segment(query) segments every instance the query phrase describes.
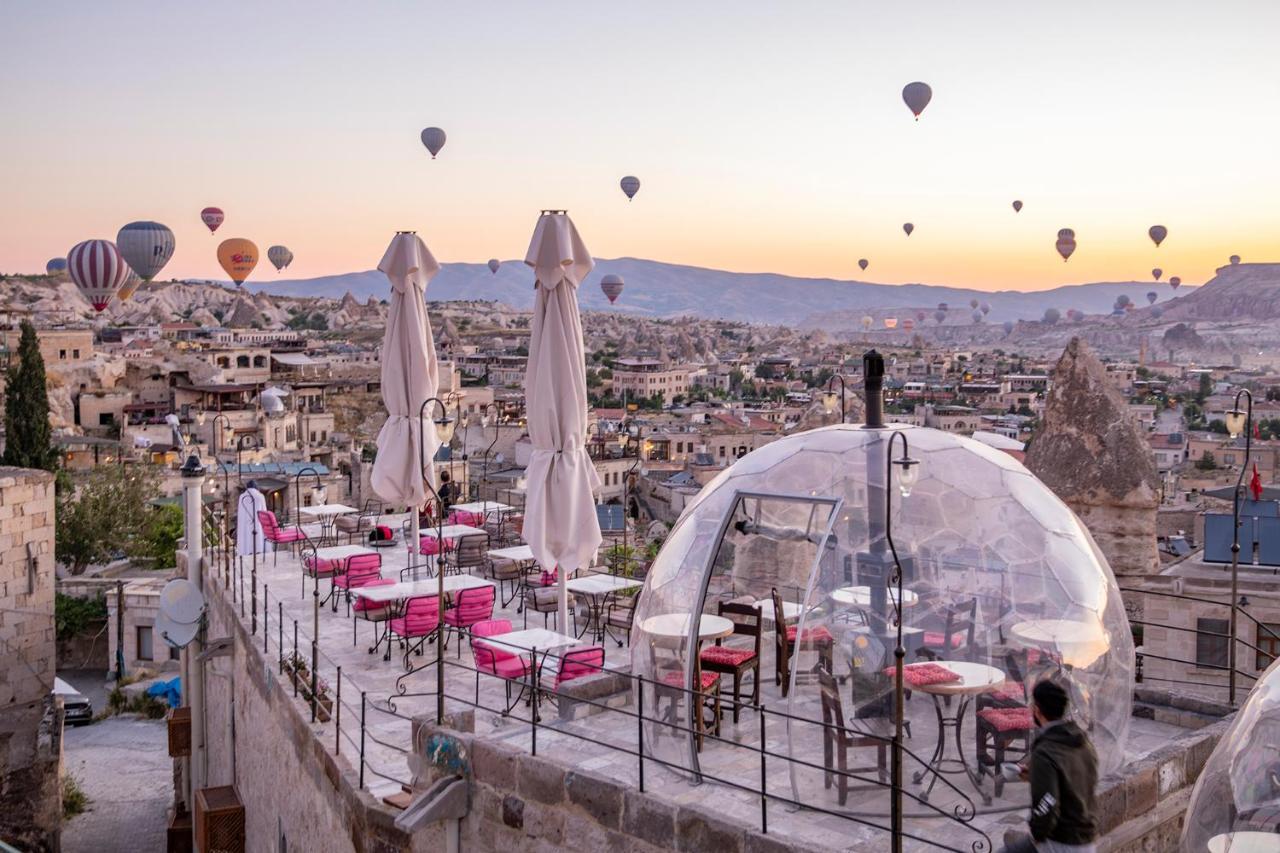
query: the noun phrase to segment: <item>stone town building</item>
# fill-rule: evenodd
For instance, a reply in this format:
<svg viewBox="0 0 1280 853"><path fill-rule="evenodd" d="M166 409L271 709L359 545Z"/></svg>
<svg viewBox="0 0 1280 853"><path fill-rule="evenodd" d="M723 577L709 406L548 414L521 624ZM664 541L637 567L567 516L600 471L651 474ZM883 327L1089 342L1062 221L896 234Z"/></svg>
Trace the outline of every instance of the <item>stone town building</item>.
<svg viewBox="0 0 1280 853"><path fill-rule="evenodd" d="M26 851L53 851L58 849L61 814L60 776L62 715L61 702L51 694L55 678L54 575L54 477L46 472L0 466L0 838Z"/></svg>
<svg viewBox="0 0 1280 853"><path fill-rule="evenodd" d="M1161 482L1145 430L1129 416L1127 403L1107 375L1103 365L1085 342L1073 337L1056 366L1047 398L1042 427L1031 441L1025 465L1072 508L1092 534L1117 575L1150 575L1160 568L1156 539L1156 513L1160 500Z"/></svg>
<svg viewBox="0 0 1280 853"><path fill-rule="evenodd" d="M79 329L37 328L37 339L40 352L47 366L77 362L94 358L93 330L87 328ZM0 329L0 351L16 352L22 332L16 327L12 329Z"/></svg>
<svg viewBox="0 0 1280 853"><path fill-rule="evenodd" d="M660 395L665 403L672 403L675 397L688 393L690 368L686 365L667 365L658 360L646 359L623 359L616 360L613 370L613 396L634 399Z"/></svg>

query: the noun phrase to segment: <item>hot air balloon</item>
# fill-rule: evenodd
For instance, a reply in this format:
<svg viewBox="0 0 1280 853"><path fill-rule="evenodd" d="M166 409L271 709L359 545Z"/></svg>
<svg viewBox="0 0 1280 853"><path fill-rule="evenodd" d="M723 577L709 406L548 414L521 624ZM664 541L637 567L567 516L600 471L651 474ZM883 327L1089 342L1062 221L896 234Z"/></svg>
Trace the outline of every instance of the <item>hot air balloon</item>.
<svg viewBox="0 0 1280 853"><path fill-rule="evenodd" d="M52 276L67 271L67 258L51 258L46 264L46 274Z"/></svg>
<svg viewBox="0 0 1280 853"><path fill-rule="evenodd" d="M267 253L268 259L274 265L278 272L288 267L293 259L293 254L288 248L282 245L276 245L269 247Z"/></svg>
<svg viewBox="0 0 1280 853"><path fill-rule="evenodd" d="M1158 299L1158 294L1153 291L1149 291L1146 295L1149 304L1154 304Z"/></svg>
<svg viewBox="0 0 1280 853"><path fill-rule="evenodd" d="M1149 228L1148 235L1158 248L1167 235L1167 229L1161 225L1154 225Z"/></svg>
<svg viewBox="0 0 1280 853"><path fill-rule="evenodd" d="M1015 327L1015 322L1007 320L1001 325L1006 335L1008 335L1012 332Z"/></svg>
<svg viewBox="0 0 1280 853"><path fill-rule="evenodd" d="M136 291L144 281L137 272L131 269L128 276L117 292L117 299L122 302L128 300Z"/></svg>
<svg viewBox="0 0 1280 853"><path fill-rule="evenodd" d="M938 324L942 324L945 320L947 316L947 311L940 309L934 312L934 318Z"/></svg>
<svg viewBox="0 0 1280 853"><path fill-rule="evenodd" d="M489 270L490 268L491 273L496 274L500 267L501 263L497 258L491 258L487 263Z"/></svg>
<svg viewBox="0 0 1280 853"><path fill-rule="evenodd" d="M610 303L613 304L624 289L624 281L621 276L614 274L607 274L602 277L600 284L601 289L608 298Z"/></svg>
<svg viewBox="0 0 1280 853"><path fill-rule="evenodd" d="M1075 250L1076 246L1074 231L1068 227L1058 232L1058 238L1055 245L1058 252L1066 262Z"/></svg>
<svg viewBox="0 0 1280 853"><path fill-rule="evenodd" d="M969 302L969 307L972 309L978 309L980 302L976 298L972 298Z"/></svg>
<svg viewBox="0 0 1280 853"><path fill-rule="evenodd" d="M974 324L979 324L983 322L984 316L980 310L974 309L971 314L971 318Z"/></svg>
<svg viewBox="0 0 1280 853"><path fill-rule="evenodd" d="M1162 306L1156 305L1151 310L1151 315L1154 319L1158 319L1162 317L1164 310Z"/></svg>
<svg viewBox="0 0 1280 853"><path fill-rule="evenodd" d="M949 306L947 302L938 302L937 309L945 312L945 311L949 310Z"/></svg>
<svg viewBox="0 0 1280 853"><path fill-rule="evenodd" d="M241 286L254 269L258 260L258 250L255 244L246 238L232 238L222 242L218 247L217 256L220 264L237 286Z"/></svg>
<svg viewBox="0 0 1280 853"><path fill-rule="evenodd" d="M639 179L633 176L625 176L620 181L620 187L629 200L633 199L640 188L640 183Z"/></svg>
<svg viewBox="0 0 1280 853"><path fill-rule="evenodd" d="M858 264L861 270L865 271L869 265L869 261L866 259L859 259Z"/></svg>
<svg viewBox="0 0 1280 853"><path fill-rule="evenodd" d="M1122 307L1131 304L1131 299L1128 295L1122 294L1117 297L1115 305Z"/></svg>
<svg viewBox="0 0 1280 853"><path fill-rule="evenodd" d="M1023 206L1023 202L1020 200L1015 200L1012 202L1012 206L1015 212L1020 212Z"/></svg>
<svg viewBox="0 0 1280 853"><path fill-rule="evenodd" d="M923 111L931 101L932 93L930 86L925 83L916 81L908 84L902 91L902 97L904 102L912 112L917 121Z"/></svg>
<svg viewBox="0 0 1280 853"><path fill-rule="evenodd" d="M129 277L130 268L114 244L107 240L95 239L82 242L73 247L67 256L69 273L82 294L89 300L97 312L103 311Z"/></svg>
<svg viewBox="0 0 1280 853"><path fill-rule="evenodd" d="M898 324L897 318L889 317L883 319L884 328L892 330L896 328Z"/></svg>
<svg viewBox="0 0 1280 853"><path fill-rule="evenodd" d="M861 320L862 327L865 331L869 331L874 322L872 317L868 315L864 315Z"/></svg>
<svg viewBox="0 0 1280 853"><path fill-rule="evenodd" d="M911 318L907 318L902 321L902 328L907 331L910 331L914 329L915 322Z"/></svg>
<svg viewBox="0 0 1280 853"><path fill-rule="evenodd" d="M914 229L914 225L909 222L903 224L902 228L908 237L911 235Z"/></svg>
<svg viewBox="0 0 1280 853"><path fill-rule="evenodd" d="M1154 280L1158 281L1163 274L1163 270L1160 268L1153 268L1151 272Z"/></svg>
<svg viewBox="0 0 1280 853"><path fill-rule="evenodd" d="M1076 309L1072 308L1066 312L1067 319L1072 322L1078 322L1082 317L1082 312L1080 312Z"/></svg>
<svg viewBox="0 0 1280 853"><path fill-rule="evenodd" d="M201 219L211 233L215 232L223 222L225 217L223 211L219 208L210 206L203 209L200 214Z"/></svg>
<svg viewBox="0 0 1280 853"><path fill-rule="evenodd" d="M1173 276L1169 278L1169 283L1172 289L1176 290L1181 284L1181 279L1177 276Z"/></svg>
<svg viewBox="0 0 1280 853"><path fill-rule="evenodd" d="M161 223L149 221L139 221L126 224L118 233L116 244L121 254L142 281L151 281L169 261L175 251L175 240L173 232ZM132 295L133 290L123 290L118 296L123 300Z"/></svg>
<svg viewBox="0 0 1280 853"><path fill-rule="evenodd" d="M435 159L440 150L444 147L446 140L446 135L444 131L437 127L428 127L421 131L420 138L422 143L431 154L432 159Z"/></svg>
<svg viewBox="0 0 1280 853"><path fill-rule="evenodd" d="M927 312L923 310L918 310L916 313L916 320L922 323L926 320Z"/></svg>
<svg viewBox="0 0 1280 853"><path fill-rule="evenodd" d="M1241 260L1240 256L1234 254L1229 257L1229 263L1232 265L1238 265Z"/></svg>
<svg viewBox="0 0 1280 853"><path fill-rule="evenodd" d="M991 306L989 302L983 301L979 307L982 313L985 315L989 314L991 310Z"/></svg>
<svg viewBox="0 0 1280 853"><path fill-rule="evenodd" d="M1052 307L1045 310L1041 322L1048 325L1054 325L1059 321L1061 316L1059 311L1055 308Z"/></svg>

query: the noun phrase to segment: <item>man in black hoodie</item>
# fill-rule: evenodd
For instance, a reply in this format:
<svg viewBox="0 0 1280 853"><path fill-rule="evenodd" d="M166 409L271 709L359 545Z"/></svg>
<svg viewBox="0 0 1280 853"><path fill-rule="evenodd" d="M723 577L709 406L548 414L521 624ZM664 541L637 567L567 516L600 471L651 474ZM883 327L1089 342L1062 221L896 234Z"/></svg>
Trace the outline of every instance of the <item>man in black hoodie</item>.
<svg viewBox="0 0 1280 853"><path fill-rule="evenodd" d="M1013 833L1006 833L1004 853L1095 853L1096 823L1093 816L1098 771L1096 753L1087 736L1074 722L1064 719L1069 698L1062 687L1046 679L1036 684L1032 693L1032 715L1039 728L1028 758L1026 772L1030 778L1031 795L1030 836L1012 837Z"/></svg>

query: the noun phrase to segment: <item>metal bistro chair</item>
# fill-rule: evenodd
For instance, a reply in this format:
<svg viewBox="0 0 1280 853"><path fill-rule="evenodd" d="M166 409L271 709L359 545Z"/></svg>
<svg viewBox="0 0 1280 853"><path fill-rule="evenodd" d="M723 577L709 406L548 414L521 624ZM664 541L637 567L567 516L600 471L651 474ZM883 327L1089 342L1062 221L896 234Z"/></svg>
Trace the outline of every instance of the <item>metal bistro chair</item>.
<svg viewBox="0 0 1280 853"><path fill-rule="evenodd" d="M787 625L785 621L785 610L781 596L775 586L771 591L775 617L775 636L776 666L775 683L780 686L782 697L787 697L790 688L792 659L799 650L814 650L818 652L819 665L831 671L834 643L834 637L825 625L807 628L801 633L798 625Z"/></svg>
<svg viewBox="0 0 1280 853"><path fill-rule="evenodd" d="M760 671L762 624L761 608L748 604L722 601L717 603L717 614L730 619L734 625L733 636L742 635L751 638L751 647L723 646L721 638L717 638L714 645L701 650L701 664L704 671L732 676L733 723L738 724L741 704L740 694L742 678L746 673L753 673L751 704L758 705L760 693Z"/></svg>
<svg viewBox="0 0 1280 853"><path fill-rule="evenodd" d="M831 789L834 776L840 806L846 805L849 788L849 774L876 770L882 783L887 775L886 758L888 744L886 740L870 737L846 726L839 686L834 676L826 669L820 666L817 671L821 694L823 721L824 789ZM878 760L874 766L849 768L848 763L848 749L875 746Z"/></svg>
<svg viewBox="0 0 1280 853"><path fill-rule="evenodd" d="M360 513L338 516L334 521L336 530L347 535L348 544L354 544L356 538L367 534L376 524L378 519L383 513L383 502L373 499L368 499L364 503Z"/></svg>
<svg viewBox="0 0 1280 853"><path fill-rule="evenodd" d="M917 651L918 655L935 661L957 658L971 660L976 649L975 641L977 598L975 597L964 603L951 605L946 608L941 622L942 630L925 630L922 647Z"/></svg>
<svg viewBox="0 0 1280 853"><path fill-rule="evenodd" d="M486 533L465 535L458 539L453 550L446 550L443 562L446 574L461 574L464 570L472 573L476 569L480 569L482 574L490 571L491 563L488 554L490 547L490 536Z"/></svg>

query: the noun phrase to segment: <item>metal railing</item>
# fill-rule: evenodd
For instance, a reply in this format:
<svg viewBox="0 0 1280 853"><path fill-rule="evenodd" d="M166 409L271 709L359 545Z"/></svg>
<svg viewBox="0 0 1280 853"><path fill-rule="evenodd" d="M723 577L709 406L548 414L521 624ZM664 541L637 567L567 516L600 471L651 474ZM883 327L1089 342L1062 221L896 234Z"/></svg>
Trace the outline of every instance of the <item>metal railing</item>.
<svg viewBox="0 0 1280 853"><path fill-rule="evenodd" d="M759 780L748 781L701 770L696 777L748 795L758 801L760 831L769 833L770 805L829 816L893 836L886 811L857 811L824 807L769 788L769 766L822 772L828 780L847 779L853 793L855 784L888 796L898 795L916 807L906 818L941 820L972 838L967 847L925 836L917 826L904 829L900 837L946 851L987 853L993 849L990 837L971 822L979 813L972 798L906 745L901 743L903 758L917 765L919 778L933 776L960 801L949 808L933 805L927 798L859 770L845 770L769 748L768 737L778 727L810 727L818 735L839 731L833 724L768 708L764 705L741 702L739 710L759 715L759 743L743 742L710 730L695 733L693 710L683 722L648 713L646 699L656 707L657 691L680 696L686 709L699 709L708 695L604 666L598 671L626 681L625 690L633 700L620 708L599 700L568 695L542 684L541 671L548 659L559 661L561 656L532 649L531 659L540 662L529 679L513 683L530 694L524 710L487 705L480 694L468 695L451 690L450 679L445 679L444 699L457 706L493 713L528 726L530 755L538 755L538 735L569 739L634 759L640 792L646 788L646 767L660 767L688 776L689 768L646 749L646 725L684 737L696 734L719 747L751 754L759 763ZM345 755L357 771L361 789L372 778L408 791L413 780L407 776L413 717L400 711L395 703L408 699L436 700L440 688L411 693L399 678L397 692L383 697L326 655L305 625L287 615L279 594L273 598L268 585L259 586L248 559L232 558L220 585L236 607L266 659L275 661L275 673L307 707L317 741L327 739L321 727L333 724L333 755ZM591 709L591 717L625 718L618 726L601 727L608 737L544 723L537 709L547 701L570 701ZM466 661L444 657L444 667L478 677L498 678ZM378 722L393 719L404 723L405 743L392 742ZM856 736L877 743L862 749L893 750L894 738L856 730ZM436 660L413 669L433 683ZM317 596L319 579L308 577L311 595ZM462 642L464 634L454 633L449 642ZM445 724L445 718L424 712L421 716L435 716L437 724ZM215 558L219 549L210 547L206 553ZM297 588L289 584L290 596L298 596ZM624 730L630 733L625 740L617 735Z"/></svg>

